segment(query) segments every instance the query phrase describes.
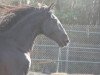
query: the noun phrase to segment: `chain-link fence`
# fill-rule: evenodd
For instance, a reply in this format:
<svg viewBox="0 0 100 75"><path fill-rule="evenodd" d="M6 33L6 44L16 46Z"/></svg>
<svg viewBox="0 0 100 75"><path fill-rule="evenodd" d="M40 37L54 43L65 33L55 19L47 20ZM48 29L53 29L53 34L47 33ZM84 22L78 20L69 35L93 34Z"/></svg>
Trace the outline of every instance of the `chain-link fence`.
<svg viewBox="0 0 100 75"><path fill-rule="evenodd" d="M70 44L68 46L61 49L58 47L56 43L42 35L36 38L35 43L33 48L33 52L31 58L32 56L32 64L31 71L38 72L48 73L59 72L63 72L73 74L89 74L100 75L100 44L100 26L98 25L93 25L95 26L89 25L64 25L67 27L65 27L70 39Z"/></svg>
<svg viewBox="0 0 100 75"><path fill-rule="evenodd" d="M42 35L36 38L32 53L31 55L32 61L32 65L30 71L35 72L49 73L58 72L63 72L71 74L85 74L83 75L89 74L100 75L100 54L100 8L100 1L98 0L64 0L55 0L57 1L56 10L56 15L58 15L61 20L62 23L74 24L72 25L64 25L64 27L66 30L70 39L70 43L68 46L61 49L58 46L55 42ZM0 5L15 5L24 4L28 4L29 1L31 1L31 2L34 6L35 4L33 3L42 2L42 0L4 0L0 0ZM90 25L74 25L76 24L92 24ZM43 0L47 2L47 4L49 4L48 2L52 0ZM2 13L0 8L0 15ZM99 24L97 25L91 25L93 24Z"/></svg>

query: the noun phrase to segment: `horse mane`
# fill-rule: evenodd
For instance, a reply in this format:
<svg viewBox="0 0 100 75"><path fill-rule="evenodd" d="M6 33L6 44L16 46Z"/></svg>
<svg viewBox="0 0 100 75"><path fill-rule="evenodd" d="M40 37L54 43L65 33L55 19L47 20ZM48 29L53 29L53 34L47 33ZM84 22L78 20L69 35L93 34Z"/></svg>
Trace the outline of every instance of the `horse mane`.
<svg viewBox="0 0 100 75"><path fill-rule="evenodd" d="M26 9L31 7L33 6L26 5L14 6L4 5L0 5L0 12L1 12L7 13L14 12Z"/></svg>
<svg viewBox="0 0 100 75"><path fill-rule="evenodd" d="M34 7L30 6L19 6L13 7L9 6L1 7L0 5L0 11L2 12L3 10L3 15L0 15L0 32L6 31L7 30L13 26L15 24L26 15L34 11L36 9Z"/></svg>

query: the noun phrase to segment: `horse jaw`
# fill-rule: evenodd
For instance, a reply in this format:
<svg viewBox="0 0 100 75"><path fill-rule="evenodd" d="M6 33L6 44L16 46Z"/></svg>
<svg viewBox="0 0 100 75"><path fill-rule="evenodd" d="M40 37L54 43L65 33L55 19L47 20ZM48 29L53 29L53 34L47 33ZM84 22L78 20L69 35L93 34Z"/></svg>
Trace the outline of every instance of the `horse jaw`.
<svg viewBox="0 0 100 75"><path fill-rule="evenodd" d="M68 37L65 33L65 35L62 35L60 38L59 36L57 40L56 38L56 41L59 46L59 47L63 47L68 45L69 41Z"/></svg>

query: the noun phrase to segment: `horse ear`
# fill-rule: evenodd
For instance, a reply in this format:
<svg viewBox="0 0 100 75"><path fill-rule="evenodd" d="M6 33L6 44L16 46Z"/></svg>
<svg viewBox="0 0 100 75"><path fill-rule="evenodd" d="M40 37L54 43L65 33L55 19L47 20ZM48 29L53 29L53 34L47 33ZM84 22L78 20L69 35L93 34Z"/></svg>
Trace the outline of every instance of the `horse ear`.
<svg viewBox="0 0 100 75"><path fill-rule="evenodd" d="M48 8L48 12L49 10L50 12L51 8L52 10L55 5L55 3L52 3Z"/></svg>

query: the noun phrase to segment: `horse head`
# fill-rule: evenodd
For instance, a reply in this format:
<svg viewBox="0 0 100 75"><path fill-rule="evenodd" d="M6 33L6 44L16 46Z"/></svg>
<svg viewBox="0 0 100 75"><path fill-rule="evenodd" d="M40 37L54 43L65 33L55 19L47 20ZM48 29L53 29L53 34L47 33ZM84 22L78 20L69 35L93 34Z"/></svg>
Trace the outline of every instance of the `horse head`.
<svg viewBox="0 0 100 75"><path fill-rule="evenodd" d="M45 9L46 14L45 12L46 18L46 19L43 23L42 30L44 35L57 42L60 47L62 47L66 46L69 41L68 35L67 34L61 23L57 17L50 11L53 5L53 3L51 6Z"/></svg>

